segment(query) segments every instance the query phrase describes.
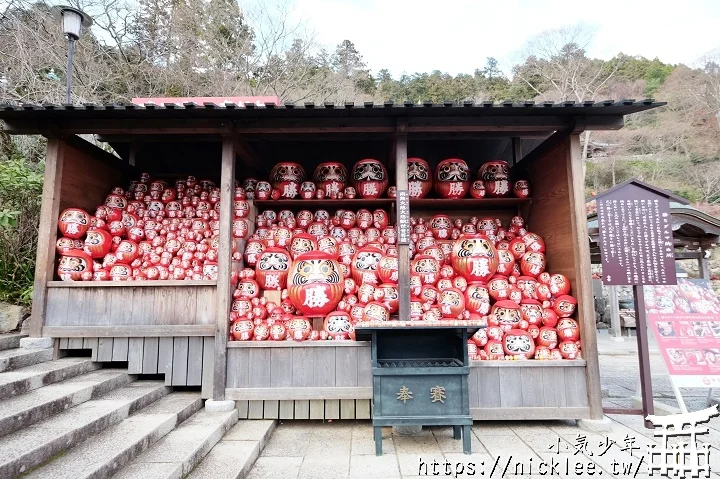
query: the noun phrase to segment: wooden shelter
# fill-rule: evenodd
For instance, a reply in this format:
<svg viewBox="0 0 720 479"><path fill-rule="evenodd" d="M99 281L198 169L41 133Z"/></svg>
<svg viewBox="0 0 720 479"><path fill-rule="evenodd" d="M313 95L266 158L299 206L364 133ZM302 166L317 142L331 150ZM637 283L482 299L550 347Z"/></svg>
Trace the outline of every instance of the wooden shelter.
<svg viewBox="0 0 720 479"><path fill-rule="evenodd" d="M407 155L426 158L432 166L447 156L464 157L473 172L485 161L502 158L511 164L511 175L531 181L532 199L410 200L411 213L417 217L444 210L461 217L491 215L506 219L520 213L546 242L549 270L567 275L577 300L584 359L557 361L473 361L470 376L470 411L474 419L599 419L602 414L594 313L589 270L590 260L579 134L584 130L621 129L625 115L661 106L658 102L625 100L618 102L473 103L333 104L276 105L195 103L152 105L0 105L0 118L10 134L42 134L48 139L31 329L31 335L55 337L58 350L91 349L94 361L126 361L132 374L164 374L168 385L201 386L204 397L235 400L243 418L369 418L372 393L369 344L361 341L267 342L228 342L228 316L231 300L232 208L221 209L218 281L76 282L55 281L54 262L58 212L69 205L93 209L112 187L146 170L156 176L187 174L208 176L221 186L221 204L230 204L235 180L250 174L265 174L276 161L297 161L310 171L321 161L341 161L350 166L360 158L373 157L384 161L399 191L407 187ZM395 199L370 200L317 200L312 203L319 208L387 207L394 216ZM408 250L400 248L401 316L408 313ZM303 209L303 201L255 201L251 215L270 207ZM78 134L93 134L113 147L119 158L81 139Z"/></svg>

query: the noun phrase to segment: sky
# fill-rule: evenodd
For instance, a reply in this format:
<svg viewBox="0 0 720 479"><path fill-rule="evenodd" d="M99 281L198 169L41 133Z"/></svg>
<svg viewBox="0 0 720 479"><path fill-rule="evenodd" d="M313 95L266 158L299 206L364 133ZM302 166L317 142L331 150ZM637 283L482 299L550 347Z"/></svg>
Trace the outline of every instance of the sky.
<svg viewBox="0 0 720 479"><path fill-rule="evenodd" d="M436 69L453 74L470 73L486 64L486 57L496 57L507 74L513 65L521 61L520 53L530 38L546 30L582 22L590 26L594 33L587 52L592 57L608 59L619 52L659 59L666 63L694 65L701 56L720 46L720 0L604 0L600 1L528 0L295 0L291 16L307 21L320 43L332 47L347 38L354 43L373 73L387 67L395 78L404 73L426 72Z"/></svg>

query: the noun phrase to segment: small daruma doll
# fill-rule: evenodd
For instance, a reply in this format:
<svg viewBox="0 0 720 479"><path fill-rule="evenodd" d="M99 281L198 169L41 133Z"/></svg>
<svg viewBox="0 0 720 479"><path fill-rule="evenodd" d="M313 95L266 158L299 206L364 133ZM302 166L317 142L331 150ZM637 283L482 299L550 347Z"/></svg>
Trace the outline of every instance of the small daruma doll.
<svg viewBox="0 0 720 479"><path fill-rule="evenodd" d="M351 267L352 276L358 286L365 283L375 285L379 284L379 279L377 273L377 268L380 261L383 256L383 252L377 248L371 247L363 247L358 250L352 258Z"/></svg>
<svg viewBox="0 0 720 479"><path fill-rule="evenodd" d="M568 318L561 318L557 326L557 330L558 334L560 340L565 341L578 341L580 337L579 325L575 320Z"/></svg>
<svg viewBox="0 0 720 479"><path fill-rule="evenodd" d="M352 169L351 179L354 187L361 198L376 199L384 194L388 185L388 174L383 164L379 161L375 159L364 159L357 162Z"/></svg>
<svg viewBox="0 0 720 479"><path fill-rule="evenodd" d="M407 163L408 189L410 198L424 198L431 191L433 182L429 165L426 161L420 158L408 158Z"/></svg>
<svg viewBox="0 0 720 479"><path fill-rule="evenodd" d="M559 318L568 318L573 315L577 305L577 300L569 295L562 295L556 299L554 304L553 309Z"/></svg>
<svg viewBox="0 0 720 479"><path fill-rule="evenodd" d="M328 334L330 338L337 340L349 339L351 333L353 329L350 315L344 311L334 311L327 315L323 324L323 328Z"/></svg>
<svg viewBox="0 0 720 479"><path fill-rule="evenodd" d="M101 229L89 229L84 242L83 250L93 258L98 259L103 257L110 252L112 245L112 237L109 232Z"/></svg>
<svg viewBox="0 0 720 479"><path fill-rule="evenodd" d="M442 317L448 319L455 319L459 318L465 309L465 299L463 293L458 289L452 288L442 290L438 301Z"/></svg>
<svg viewBox="0 0 720 479"><path fill-rule="evenodd" d="M68 208L61 213L58 222L58 227L63 236L74 239L79 239L87 232L90 226L90 215L84 210L76 208Z"/></svg>
<svg viewBox="0 0 720 479"><path fill-rule="evenodd" d="M338 193L343 193L348 181L348 174L347 170L343 164L338 162L326 162L318 165L314 172L314 178L317 188L325 190L325 195L330 197L337 196Z"/></svg>
<svg viewBox="0 0 720 479"><path fill-rule="evenodd" d="M57 273L61 280L66 281L79 281L83 279L83 275L88 273L92 276L93 268L93 263L92 259L88 254L81 250L71 250L65 252L60 258L58 265Z"/></svg>
<svg viewBox="0 0 720 479"><path fill-rule="evenodd" d="M281 248L271 247L262 252L259 257L255 269L256 279L261 288L269 290L281 290L285 288L291 263L291 259L289 254L286 250Z"/></svg>
<svg viewBox="0 0 720 479"><path fill-rule="evenodd" d="M467 193L470 185L469 178L469 170L466 162L458 158L449 158L442 161L437 165L434 176L435 182L434 186L437 193L441 198L450 199L456 199L463 198Z"/></svg>
<svg viewBox="0 0 720 479"><path fill-rule="evenodd" d="M518 180L514 183L513 190L514 196L521 198L528 198L530 195L530 186L528 180Z"/></svg>
<svg viewBox="0 0 720 479"><path fill-rule="evenodd" d="M497 251L488 237L481 234L468 234L460 237L454 244L451 256L451 262L456 271L471 283L474 282L486 282L496 273L498 266L498 256Z"/></svg>
<svg viewBox="0 0 720 479"><path fill-rule="evenodd" d="M486 189L486 196L491 197L505 197L510 194L509 169L507 162L503 161L491 161L482 165L478 174L478 179L483 181Z"/></svg>
<svg viewBox="0 0 720 479"><path fill-rule="evenodd" d="M522 318L520 306L516 303L510 300L501 300L494 304L491 311L491 317L489 322L500 327L505 332L519 327Z"/></svg>
<svg viewBox="0 0 720 479"><path fill-rule="evenodd" d="M297 311L309 317L325 316L336 308L343 294L344 279L338 262L330 254L320 251L313 251L302 254L292 263L288 279L288 297L295 307Z"/></svg>
<svg viewBox="0 0 720 479"><path fill-rule="evenodd" d="M506 355L520 357L526 359L532 358L535 352L535 343L530 333L521 329L511 329L503 336L503 347Z"/></svg>

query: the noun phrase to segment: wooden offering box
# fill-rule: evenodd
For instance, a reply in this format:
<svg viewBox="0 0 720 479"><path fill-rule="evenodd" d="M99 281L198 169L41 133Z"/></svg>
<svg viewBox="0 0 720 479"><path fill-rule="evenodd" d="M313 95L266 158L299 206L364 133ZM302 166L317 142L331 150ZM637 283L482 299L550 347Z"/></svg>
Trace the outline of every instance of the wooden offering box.
<svg viewBox="0 0 720 479"><path fill-rule="evenodd" d="M629 101L599 103L405 104L243 105L229 104L41 106L0 105L0 118L9 134L44 134L48 143L30 335L56 337L58 351L89 349L95 361L126 361L132 374L164 374L168 385L202 386L204 397L235 399L243 418L370 418L373 389L369 343L362 341L228 341L232 296L233 208L220 208L217 281L76 282L60 282L55 272L57 221L60 210L74 206L93 212L110 190L145 172L167 179L190 175L212 179L220 189L220 205L232 205L235 182L250 177L265 181L276 162L299 162L309 176L320 162L339 161L349 169L363 158L380 159L397 191L408 190L407 172L408 157L424 157L432 171L445 158L462 158L469 164L472 183L481 165L497 159L510 163L510 176L530 181L530 198L438 199L436 194L409 201L409 216L426 219L440 213L465 221L472 217L498 217L504 222L519 214L546 243L547 270L567 276L578 304L574 317L580 325L582 360L469 361L468 385L470 414L473 419L601 419L602 412L583 185L583 164L579 134L584 130L621 129L624 115L660 106L651 100ZM265 210L386 209L393 224L405 215L407 204L383 196L376 200L255 200L250 219ZM399 319L409 319L409 245L399 244ZM78 134L93 134L116 150L117 157L80 138Z"/></svg>

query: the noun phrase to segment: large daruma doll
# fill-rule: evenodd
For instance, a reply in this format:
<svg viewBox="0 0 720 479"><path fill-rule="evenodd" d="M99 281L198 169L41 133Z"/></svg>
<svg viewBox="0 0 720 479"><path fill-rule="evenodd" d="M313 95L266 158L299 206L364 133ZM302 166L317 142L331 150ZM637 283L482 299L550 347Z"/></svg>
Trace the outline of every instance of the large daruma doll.
<svg viewBox="0 0 720 479"><path fill-rule="evenodd" d="M364 159L357 162L352 169L352 183L361 198L375 199L383 195L388 185L388 174L383 164L379 161L375 159Z"/></svg>
<svg viewBox="0 0 720 479"><path fill-rule="evenodd" d="M450 199L454 199L463 198L468 191L470 185L469 176L469 170L465 161L458 158L449 158L440 162L437 166L435 172L435 181L434 186L437 193L441 198Z"/></svg>
<svg viewBox="0 0 720 479"><path fill-rule="evenodd" d="M414 198L424 198L432 189L433 180L432 180L430 167L426 161L420 158L408 158L407 161L408 165L407 169L409 197Z"/></svg>
<svg viewBox="0 0 720 479"><path fill-rule="evenodd" d="M270 179L273 188L279 190L282 198L289 199L293 199L299 195L300 187L305 178L305 173L303 169L299 164L290 162L281 162L274 166L270 173Z"/></svg>
<svg viewBox="0 0 720 479"><path fill-rule="evenodd" d="M478 282L486 283L497 272L498 264L498 254L496 249L488 237L481 234L465 234L455 241L451 255L451 259L452 265L456 272L463 276L469 283Z"/></svg>
<svg viewBox="0 0 720 479"><path fill-rule="evenodd" d="M341 299L343 294L344 279L338 262L330 254L320 251L311 251L298 256L291 266L288 281L288 297L299 312L308 317L324 316L334 310Z"/></svg>

